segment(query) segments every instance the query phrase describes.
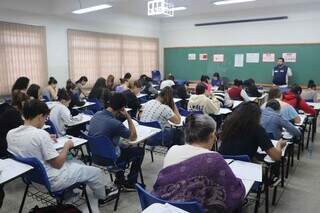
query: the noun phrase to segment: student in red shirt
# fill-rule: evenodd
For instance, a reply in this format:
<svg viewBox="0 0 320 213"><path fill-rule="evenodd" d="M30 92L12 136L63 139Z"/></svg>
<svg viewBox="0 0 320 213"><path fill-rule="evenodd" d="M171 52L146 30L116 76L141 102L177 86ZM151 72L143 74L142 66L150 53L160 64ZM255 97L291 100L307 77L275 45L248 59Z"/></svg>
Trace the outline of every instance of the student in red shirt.
<svg viewBox="0 0 320 213"><path fill-rule="evenodd" d="M314 115L316 114L316 110L307 104L304 99L301 98L302 88L298 85L293 85L290 90L289 92L283 94L283 101L291 105L296 109L304 111L304 112L309 114Z"/></svg>

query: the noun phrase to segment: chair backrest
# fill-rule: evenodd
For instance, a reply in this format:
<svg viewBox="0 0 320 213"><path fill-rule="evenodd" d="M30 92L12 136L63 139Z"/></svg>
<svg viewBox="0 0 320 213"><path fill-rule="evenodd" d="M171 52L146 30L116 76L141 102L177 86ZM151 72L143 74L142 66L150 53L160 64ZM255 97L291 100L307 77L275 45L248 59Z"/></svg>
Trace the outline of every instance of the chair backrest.
<svg viewBox="0 0 320 213"><path fill-rule="evenodd" d="M55 126L51 120L47 120L45 123L51 127L45 130L50 134L53 134L57 136L58 138L58 132Z"/></svg>
<svg viewBox="0 0 320 213"><path fill-rule="evenodd" d="M223 155L223 158L226 159L230 159L242 161L246 162L250 162L251 160L249 156L247 155L233 155L235 156L231 155Z"/></svg>
<svg viewBox="0 0 320 213"><path fill-rule="evenodd" d="M42 97L44 100L44 102L49 102L50 100L48 96L44 95Z"/></svg>
<svg viewBox="0 0 320 213"><path fill-rule="evenodd" d="M93 111L95 113L102 110L103 108L102 104L98 99L94 98L95 99L88 99L89 102L93 102L96 104L94 105L88 106L87 109Z"/></svg>
<svg viewBox="0 0 320 213"><path fill-rule="evenodd" d="M117 159L116 151L114 146L112 142L108 137L102 136L99 137L87 136L89 148L92 156L97 156L97 157L109 160L114 161Z"/></svg>
<svg viewBox="0 0 320 213"><path fill-rule="evenodd" d="M202 208L197 201L178 202L170 201L166 201L156 197L150 193L146 191L138 184L136 184L136 188L138 193L141 206L142 210L146 209L149 206L155 203L159 203L163 204L168 203L174 206L191 213L202 213L204 212Z"/></svg>
<svg viewBox="0 0 320 213"><path fill-rule="evenodd" d="M150 73L152 73L152 80L158 82L162 81L161 80L161 74L159 70L154 70Z"/></svg>
<svg viewBox="0 0 320 213"><path fill-rule="evenodd" d="M182 85L182 86L186 84L188 82L185 80L175 80L175 84L178 85Z"/></svg>
<svg viewBox="0 0 320 213"><path fill-rule="evenodd" d="M45 186L49 192L51 192L51 188L47 174L47 173L44 167L40 161L36 158L34 157L24 158L16 156L14 156L13 159L22 163L27 164L33 167L33 170L32 170L24 175L24 180L28 183L26 184L30 184L33 182L40 184Z"/></svg>

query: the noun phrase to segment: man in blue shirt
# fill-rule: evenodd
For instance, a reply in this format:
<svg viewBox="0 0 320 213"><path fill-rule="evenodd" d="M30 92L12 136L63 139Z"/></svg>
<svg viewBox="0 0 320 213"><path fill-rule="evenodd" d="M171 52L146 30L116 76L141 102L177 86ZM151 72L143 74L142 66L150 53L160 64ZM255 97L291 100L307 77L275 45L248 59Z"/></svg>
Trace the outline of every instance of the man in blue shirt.
<svg viewBox="0 0 320 213"><path fill-rule="evenodd" d="M273 139L277 140L281 139L283 130L283 128L293 136L298 139L301 135L301 134L300 130L293 125L293 124L281 117L280 112L281 106L280 108L280 103L276 100L270 100L267 104L265 109L262 110L261 119L261 125L265 128L266 132L273 135Z"/></svg>
<svg viewBox="0 0 320 213"><path fill-rule="evenodd" d="M144 154L143 148L139 147L129 147L122 143L121 142L120 138L127 139L133 141L137 139L136 129L132 120L130 116L125 109L126 103L126 99L124 95L120 93L116 93L111 96L111 98L109 94L104 94L104 102L106 109L98 112L94 115L90 122L89 135L94 137L105 136L109 138L113 143L116 149L118 158L118 163L123 163L128 164L131 162L130 172L127 177L127 180L125 179L124 172L117 172L116 177L115 184L122 188L126 190L133 190L135 189L134 185L137 181L138 174L143 160ZM123 117L127 119L129 129L119 120L116 118Z"/></svg>

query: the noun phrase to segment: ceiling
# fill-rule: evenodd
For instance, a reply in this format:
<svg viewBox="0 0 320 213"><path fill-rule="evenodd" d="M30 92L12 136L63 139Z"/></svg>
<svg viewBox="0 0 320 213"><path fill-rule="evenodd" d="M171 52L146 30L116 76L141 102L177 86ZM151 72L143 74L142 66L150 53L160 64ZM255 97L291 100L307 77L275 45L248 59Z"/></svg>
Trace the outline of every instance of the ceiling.
<svg viewBox="0 0 320 213"><path fill-rule="evenodd" d="M216 0L168 0L176 6L186 6L188 9L184 11L175 12L176 17L194 16L198 15L207 14L224 13L245 10L260 10L264 8L275 9L290 7L301 7L306 6L310 7L314 4L319 4L320 0L258 0L255 2L221 6L215 6L211 3ZM41 14L52 15L67 17L74 17L78 16L71 13L72 10L79 9L79 0L0 0L0 9L9 9L22 11ZM106 15L106 16L115 14L120 15L132 15L144 17L147 17L147 4L148 0L81 0L82 7L86 7L104 3L112 4L110 5L114 6L110 9L94 12L85 15L91 17L91 18L96 16L100 18Z"/></svg>

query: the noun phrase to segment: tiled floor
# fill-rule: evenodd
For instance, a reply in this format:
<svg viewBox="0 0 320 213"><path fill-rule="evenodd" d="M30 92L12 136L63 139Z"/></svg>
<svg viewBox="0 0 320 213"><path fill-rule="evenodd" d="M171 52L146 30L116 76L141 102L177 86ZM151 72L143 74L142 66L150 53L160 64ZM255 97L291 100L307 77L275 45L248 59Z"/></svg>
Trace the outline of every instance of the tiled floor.
<svg viewBox="0 0 320 213"><path fill-rule="evenodd" d="M278 192L278 201L276 206L271 208L270 212L277 213L320 213L319 203L320 191L320 139L320 134L317 134L312 154L305 150L300 161L295 160L295 165L291 172L284 189L280 188ZM1 213L8 213L17 212L23 195L24 185L20 179L5 185L6 196L3 206L0 210ZM158 171L162 168L163 155L155 155L155 162L151 163L150 154L146 153L143 165L143 170L145 181L149 190L150 190L157 176ZM123 193L121 196L117 213L136 213L141 212L139 201L136 192L131 192L129 193ZM30 198L27 198L26 204L24 210L26 212L39 203L37 203ZM113 201L110 204L100 209L100 212L113 212ZM244 208L244 212L253 212L253 205L250 204ZM261 206L259 212L264 212L264 206ZM86 206L82 206L81 209L86 213Z"/></svg>

